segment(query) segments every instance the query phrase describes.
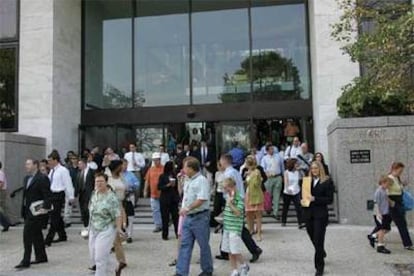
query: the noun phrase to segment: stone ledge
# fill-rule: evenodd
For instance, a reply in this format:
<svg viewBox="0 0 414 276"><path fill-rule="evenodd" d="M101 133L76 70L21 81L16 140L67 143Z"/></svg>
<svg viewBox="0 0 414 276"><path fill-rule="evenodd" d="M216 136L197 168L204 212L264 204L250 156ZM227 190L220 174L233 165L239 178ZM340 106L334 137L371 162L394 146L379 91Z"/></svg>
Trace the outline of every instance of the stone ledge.
<svg viewBox="0 0 414 276"><path fill-rule="evenodd" d="M0 143L4 142L5 143L27 144L42 146L46 146L46 140L45 138L32 136L20 134L10 133L0 133Z"/></svg>
<svg viewBox="0 0 414 276"><path fill-rule="evenodd" d="M372 117L350 118L341 119L337 119L328 126L328 135L335 131L336 129L359 128L370 128L385 127L408 126L414 126L414 115L408 116L392 116Z"/></svg>

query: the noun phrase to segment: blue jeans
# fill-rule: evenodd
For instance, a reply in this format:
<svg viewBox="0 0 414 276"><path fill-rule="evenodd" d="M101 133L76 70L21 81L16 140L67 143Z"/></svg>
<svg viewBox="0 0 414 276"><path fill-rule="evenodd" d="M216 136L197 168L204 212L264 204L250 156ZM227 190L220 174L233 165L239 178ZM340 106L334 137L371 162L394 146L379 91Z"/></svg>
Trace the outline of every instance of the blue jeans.
<svg viewBox="0 0 414 276"><path fill-rule="evenodd" d="M213 263L211 251L209 243L210 235L210 225L209 227L210 216L209 212L202 212L204 213L197 214L193 216L188 215L184 220L182 229L181 244L178 257L176 268L176 274L183 276L188 276L190 267L191 258L194 245L194 241L196 240L200 248L200 263L202 272L207 273L213 273Z"/></svg>
<svg viewBox="0 0 414 276"><path fill-rule="evenodd" d="M154 223L156 228L162 228L162 223L160 207L160 203L159 199L153 198L152 197L150 201L151 205L152 213Z"/></svg>

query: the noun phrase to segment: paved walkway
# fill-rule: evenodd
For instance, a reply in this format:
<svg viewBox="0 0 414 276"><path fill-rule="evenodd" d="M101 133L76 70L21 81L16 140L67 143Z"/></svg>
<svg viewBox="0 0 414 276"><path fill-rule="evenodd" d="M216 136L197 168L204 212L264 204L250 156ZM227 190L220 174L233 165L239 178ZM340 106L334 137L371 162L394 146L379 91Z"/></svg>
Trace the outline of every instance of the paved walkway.
<svg viewBox="0 0 414 276"><path fill-rule="evenodd" d="M413 275L402 266L397 266L399 272L393 269L392 264L414 264L414 253L403 249L397 232L392 232L388 238L388 247L393 253L389 255L377 254L368 244L366 235L370 228L354 226L330 225L327 232L326 248L328 255L326 269L326 275ZM78 236L79 228L72 227L68 229L69 242L56 244L47 250L49 258L49 263L32 266L29 270L17 271L13 268L21 259L23 253L22 236L22 227L16 227L5 233L0 233L0 275L37 276L70 276L94 275L87 270L89 264L87 242ZM264 240L260 244L264 252L259 262L251 265L251 276L302 275L314 275L313 262L313 250L305 231L299 230L294 226L283 228L273 225L265 226ZM152 234L150 226L141 226L135 232L134 243L125 246L128 266L123 275L156 276L164 276L173 275L174 270L167 265L174 257L176 250L176 240L162 241L159 234ZM215 276L225 276L230 274L229 264L223 261L214 261ZM199 271L197 245L192 264L191 275L198 275ZM221 235L212 234L211 239L213 254L217 253ZM246 252L245 256L250 257Z"/></svg>

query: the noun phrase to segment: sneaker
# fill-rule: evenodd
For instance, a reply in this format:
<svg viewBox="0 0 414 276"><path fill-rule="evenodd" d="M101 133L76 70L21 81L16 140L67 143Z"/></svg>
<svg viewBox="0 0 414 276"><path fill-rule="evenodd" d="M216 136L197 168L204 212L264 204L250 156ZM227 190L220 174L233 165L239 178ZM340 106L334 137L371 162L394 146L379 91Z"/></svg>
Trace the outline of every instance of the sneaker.
<svg viewBox="0 0 414 276"><path fill-rule="evenodd" d="M377 250L378 253L389 254L391 253L391 251L387 249L383 246L379 246L378 245Z"/></svg>
<svg viewBox="0 0 414 276"><path fill-rule="evenodd" d="M240 276L248 276L248 271L249 273L250 267L247 265L249 264L243 264L240 268Z"/></svg>
<svg viewBox="0 0 414 276"><path fill-rule="evenodd" d="M367 235L367 237L369 241L370 246L373 248L375 248L375 238L371 236L373 235Z"/></svg>
<svg viewBox="0 0 414 276"><path fill-rule="evenodd" d="M240 276L239 272L236 270L234 270L230 276Z"/></svg>
<svg viewBox="0 0 414 276"><path fill-rule="evenodd" d="M162 229L158 227L156 227L153 231L153 233L158 233L162 231Z"/></svg>

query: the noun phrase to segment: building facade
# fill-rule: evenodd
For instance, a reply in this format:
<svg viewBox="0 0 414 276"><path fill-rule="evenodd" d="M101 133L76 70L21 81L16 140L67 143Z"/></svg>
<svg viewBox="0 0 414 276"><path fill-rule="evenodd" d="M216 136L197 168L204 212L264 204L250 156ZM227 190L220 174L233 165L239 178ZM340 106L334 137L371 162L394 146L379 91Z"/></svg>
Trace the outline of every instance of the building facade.
<svg viewBox="0 0 414 276"><path fill-rule="evenodd" d="M149 147L162 142L167 143L171 136L180 141L194 128L208 130L214 137L217 149L224 152L229 146L229 141L237 140L246 148L253 144L261 144L270 139L277 144L283 144L296 134L313 145L315 151L327 151L327 127L336 117L336 100L341 92L340 88L359 73L359 66L350 62L349 58L341 53L340 46L330 38L330 25L338 20L340 12L333 0L219 1L184 0L176 1L108 0L4 0L0 12L15 15L6 17L8 24L0 24L0 51L13 57L14 63L13 85L7 84L8 105L9 118L7 122L3 119L6 113L2 112L2 131L46 138L47 152L53 148L63 151L98 145L109 145L118 149L133 140L143 140L142 148Z"/></svg>

